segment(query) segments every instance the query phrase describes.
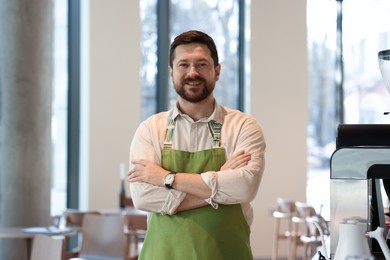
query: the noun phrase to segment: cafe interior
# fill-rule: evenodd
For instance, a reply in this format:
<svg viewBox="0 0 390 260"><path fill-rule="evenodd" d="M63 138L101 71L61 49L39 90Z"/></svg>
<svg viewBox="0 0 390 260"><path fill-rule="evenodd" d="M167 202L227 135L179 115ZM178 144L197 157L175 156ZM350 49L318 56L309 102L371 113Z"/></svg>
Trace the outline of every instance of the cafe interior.
<svg viewBox="0 0 390 260"><path fill-rule="evenodd" d="M222 89L217 100L230 96L234 101L233 106L253 116L261 125L266 142L265 168L256 198L251 203L254 213L250 237L253 260L290 259L389 259L386 233L388 229L387 164L390 157L389 125L390 95L386 88L390 45L389 4L382 0L275 0L271 1L229 0L202 1L138 0L95 1L59 0L26 1L14 0L0 5L0 225L0 259L22 260L57 259L102 260L137 259L147 232L147 213L134 207L129 184L126 180L130 142L140 122L153 113L169 108L174 104L167 98L169 90L143 89L149 73L157 70L165 72L152 77L156 81L169 82L167 64L160 64L156 60L164 60L164 54L145 53L152 50L145 44L152 39L159 46L168 45L173 36L170 31L180 32L191 29L211 30L210 23L198 18L199 25L181 20L163 24L184 10L194 15L207 5L213 12L231 9L236 14L238 26L221 26L215 38L218 48L230 37L238 38L228 47L235 49L238 62L237 94L226 90L230 86L216 85ZM54 64L65 58L65 75L59 73ZM155 28L144 28L146 18L155 19ZM146 61L160 65L144 72ZM58 99L66 100L64 107L55 105ZM54 21L63 16L63 23ZM225 67L222 54L222 72ZM175 12L172 7L183 8ZM61 29L66 37L59 36ZM326 50L317 47L327 45Z"/></svg>

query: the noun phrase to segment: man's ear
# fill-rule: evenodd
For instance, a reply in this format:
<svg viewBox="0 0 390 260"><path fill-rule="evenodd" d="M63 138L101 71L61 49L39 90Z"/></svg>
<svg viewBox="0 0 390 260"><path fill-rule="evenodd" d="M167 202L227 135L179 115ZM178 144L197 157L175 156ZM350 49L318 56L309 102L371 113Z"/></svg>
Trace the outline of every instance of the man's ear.
<svg viewBox="0 0 390 260"><path fill-rule="evenodd" d="M221 68L221 64L218 64L215 68L215 79L216 81L219 80L220 72Z"/></svg>

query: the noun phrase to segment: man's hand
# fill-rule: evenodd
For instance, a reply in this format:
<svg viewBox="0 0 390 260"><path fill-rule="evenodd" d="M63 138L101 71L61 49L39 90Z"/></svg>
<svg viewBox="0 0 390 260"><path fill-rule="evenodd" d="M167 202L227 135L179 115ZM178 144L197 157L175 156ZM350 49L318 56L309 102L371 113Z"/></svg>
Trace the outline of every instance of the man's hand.
<svg viewBox="0 0 390 260"><path fill-rule="evenodd" d="M135 165L128 173L128 181L131 182L143 182L158 186L165 187L164 182L163 180L165 175L169 173L170 172L164 169L159 165L153 162L147 160L141 159L136 159L131 162L131 163Z"/></svg>
<svg viewBox="0 0 390 260"><path fill-rule="evenodd" d="M211 196L211 189L204 182L200 174L177 173L175 179L174 186L173 184L174 189L187 193L186 199L184 200L182 205L178 208L178 211L186 210L203 206L207 204L204 200ZM128 172L128 182L142 182L165 188L164 180L164 176L170 172L154 162L142 159L136 159L131 162L135 166ZM251 158L251 155L243 151L239 151L228 160L225 163L220 170L238 169L247 165Z"/></svg>
<svg viewBox="0 0 390 260"><path fill-rule="evenodd" d="M135 165L128 173L128 178L126 179L130 182L142 182L151 184L157 186L161 187L165 187L164 180L164 176L170 172L154 162L142 159L134 159L131 163ZM176 190L191 194L196 197L203 199L210 197L211 193L211 189L206 185L199 174L187 173L176 173L175 180L173 187Z"/></svg>
<svg viewBox="0 0 390 260"><path fill-rule="evenodd" d="M245 153L245 151L240 151L235 154L228 160L222 165L221 170L225 170L234 169L240 168L247 165L251 158L251 156L249 153Z"/></svg>
<svg viewBox="0 0 390 260"><path fill-rule="evenodd" d="M187 193L184 199L176 210L176 212L180 212L202 207L209 205L205 200L205 199L200 198Z"/></svg>

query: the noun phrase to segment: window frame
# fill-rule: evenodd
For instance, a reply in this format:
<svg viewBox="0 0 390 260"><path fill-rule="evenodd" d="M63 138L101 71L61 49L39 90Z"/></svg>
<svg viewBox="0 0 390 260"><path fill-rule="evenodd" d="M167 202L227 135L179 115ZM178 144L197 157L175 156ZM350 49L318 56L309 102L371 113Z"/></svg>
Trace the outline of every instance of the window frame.
<svg viewBox="0 0 390 260"><path fill-rule="evenodd" d="M169 108L169 70L167 64L169 64L169 54L168 52L170 44L170 8L171 0L158 0L156 9L157 15L157 32L158 36L157 43L157 58L156 93L156 113L168 110ZM245 28L246 24L246 0L237 0L238 2L239 13L238 22L239 31L238 36L238 52L237 50L238 58L238 96L237 109L241 111L245 111L246 83L246 61L245 63L246 55L246 46L245 42L246 38Z"/></svg>
<svg viewBox="0 0 390 260"><path fill-rule="evenodd" d="M80 99L81 93L80 88L81 54L80 56L81 42L80 32L81 30L81 3L77 0L68 0L68 127L67 168L67 200L66 202L67 208L79 209L79 205L80 169L80 106Z"/></svg>

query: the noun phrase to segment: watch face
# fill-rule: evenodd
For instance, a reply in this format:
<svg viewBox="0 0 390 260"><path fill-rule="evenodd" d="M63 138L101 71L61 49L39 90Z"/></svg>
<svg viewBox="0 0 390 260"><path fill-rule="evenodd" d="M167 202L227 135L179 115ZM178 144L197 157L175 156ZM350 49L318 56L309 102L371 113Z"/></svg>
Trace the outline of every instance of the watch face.
<svg viewBox="0 0 390 260"><path fill-rule="evenodd" d="M165 183L168 184L172 184L174 180L174 175L172 174L167 174L165 177Z"/></svg>

